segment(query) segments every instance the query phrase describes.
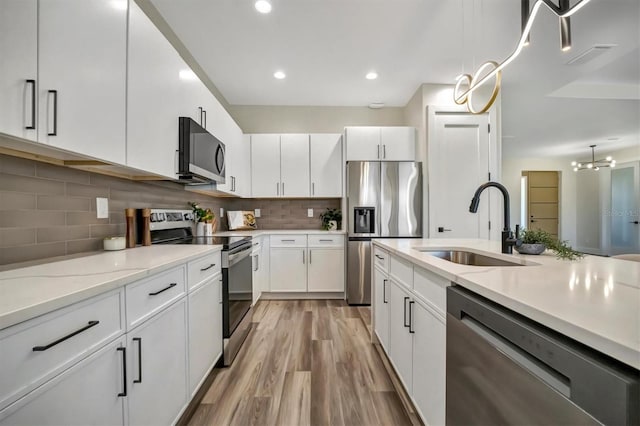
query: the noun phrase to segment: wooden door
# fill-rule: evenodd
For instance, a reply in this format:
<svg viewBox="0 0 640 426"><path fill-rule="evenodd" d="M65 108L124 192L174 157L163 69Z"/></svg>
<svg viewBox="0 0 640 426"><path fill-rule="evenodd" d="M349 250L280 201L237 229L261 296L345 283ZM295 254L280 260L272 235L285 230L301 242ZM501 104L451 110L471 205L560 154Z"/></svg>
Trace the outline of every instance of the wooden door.
<svg viewBox="0 0 640 426"><path fill-rule="evenodd" d="M541 229L546 231L558 238L559 198L559 171L529 171L523 173L527 178L527 209L528 223L527 228L532 229Z"/></svg>
<svg viewBox="0 0 640 426"><path fill-rule="evenodd" d="M435 141L429 145L429 238L477 238L488 239L490 235L489 220L491 199L500 195L495 193L496 189L489 189L482 194L477 214L469 213L469 204L477 188L489 179L489 138L488 115L478 115L455 113L435 113ZM502 223L493 225L502 227Z"/></svg>

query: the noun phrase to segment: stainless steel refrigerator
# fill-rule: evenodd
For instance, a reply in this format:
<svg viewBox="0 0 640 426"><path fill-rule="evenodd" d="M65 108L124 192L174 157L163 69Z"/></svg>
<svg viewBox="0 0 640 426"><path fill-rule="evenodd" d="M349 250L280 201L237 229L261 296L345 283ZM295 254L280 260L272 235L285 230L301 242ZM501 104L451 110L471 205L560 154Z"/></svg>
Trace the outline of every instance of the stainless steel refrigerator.
<svg viewBox="0 0 640 426"><path fill-rule="evenodd" d="M371 304L371 238L415 238L422 237L422 183L421 162L347 162L347 204L346 219L348 226L347 281L347 303L352 304Z"/></svg>

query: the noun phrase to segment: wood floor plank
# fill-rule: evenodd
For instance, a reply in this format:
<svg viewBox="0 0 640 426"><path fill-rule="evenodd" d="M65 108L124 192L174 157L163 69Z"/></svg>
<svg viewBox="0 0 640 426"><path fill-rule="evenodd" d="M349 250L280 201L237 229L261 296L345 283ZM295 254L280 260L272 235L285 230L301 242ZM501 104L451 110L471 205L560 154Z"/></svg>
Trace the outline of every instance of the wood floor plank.
<svg viewBox="0 0 640 426"><path fill-rule="evenodd" d="M369 308L348 306L343 300L274 301L260 301L257 307L253 327L232 365L219 371L189 424L213 426L224 425L296 425L303 424L344 426L371 425L419 424L412 406L397 393L382 357L371 343L366 323L370 318Z"/></svg>
<svg viewBox="0 0 640 426"><path fill-rule="evenodd" d="M319 426L331 425L334 426L340 426L345 425L342 413L340 393L338 391L338 381L336 365L334 360L332 344L334 343L330 340L313 340L312 345L311 393L311 424Z"/></svg>
<svg viewBox="0 0 640 426"><path fill-rule="evenodd" d="M396 392L393 391L389 392L371 392L374 408L381 425L411 426L412 423L403 406L401 401Z"/></svg>
<svg viewBox="0 0 640 426"><path fill-rule="evenodd" d="M307 371L286 372L282 395L276 425L289 426L299 426L310 425L310 407L311 401L310 397L311 389L311 373Z"/></svg>

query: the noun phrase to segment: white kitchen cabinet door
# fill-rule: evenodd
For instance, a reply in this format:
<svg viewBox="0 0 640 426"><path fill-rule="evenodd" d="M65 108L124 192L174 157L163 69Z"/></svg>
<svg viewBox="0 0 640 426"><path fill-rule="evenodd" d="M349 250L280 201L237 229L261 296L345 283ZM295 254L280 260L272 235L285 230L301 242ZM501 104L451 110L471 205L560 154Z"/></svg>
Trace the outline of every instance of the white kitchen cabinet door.
<svg viewBox="0 0 640 426"><path fill-rule="evenodd" d="M261 292L270 292L270 240L269 236L265 236L262 240L262 244L260 260L260 272L262 276L262 280L261 281L262 285Z"/></svg>
<svg viewBox="0 0 640 426"><path fill-rule="evenodd" d="M186 298L183 298L165 310L128 333L127 339L129 402L129 425L165 425L175 423L180 412L187 402L187 325Z"/></svg>
<svg viewBox="0 0 640 426"><path fill-rule="evenodd" d="M193 396L201 383L222 353L221 275L218 274L210 278L207 282L190 293L188 297L189 310L189 396Z"/></svg>
<svg viewBox="0 0 640 426"><path fill-rule="evenodd" d="M271 292L307 292L307 248L271 248L270 253L270 286Z"/></svg>
<svg viewBox="0 0 640 426"><path fill-rule="evenodd" d="M344 273L344 249L339 249L308 248L308 292L345 292L344 283L345 278Z"/></svg>
<svg viewBox="0 0 640 426"><path fill-rule="evenodd" d="M235 194L241 197L251 197L251 145L250 141L251 139L250 135L243 135L238 127L239 135L241 138L239 145L238 155L234 159L234 166L235 190Z"/></svg>
<svg viewBox="0 0 640 426"><path fill-rule="evenodd" d="M416 155L416 129L413 127L382 127L380 135L381 153L381 160L390 161L415 161Z"/></svg>
<svg viewBox="0 0 640 426"><path fill-rule="evenodd" d="M36 141L37 137L37 41L37 0L3 0L0 4L0 56L2 63L0 67L0 132L19 137Z"/></svg>
<svg viewBox="0 0 640 426"><path fill-rule="evenodd" d="M413 360L413 384L412 397L426 424L433 425L445 425L446 348L446 331L445 320L420 303L415 301L412 309L413 319Z"/></svg>
<svg viewBox="0 0 640 426"><path fill-rule="evenodd" d="M129 29L127 120L127 165L142 170L173 179L176 179L176 153L178 149L179 127L178 119L181 114L186 115L183 101L184 91L193 81L185 80L185 75L180 71L191 71L172 46L138 6L134 2L130 2Z"/></svg>
<svg viewBox="0 0 640 426"><path fill-rule="evenodd" d="M346 161L376 161L381 159L380 134L380 127L373 127L366 126L362 127L345 127Z"/></svg>
<svg viewBox="0 0 640 426"><path fill-rule="evenodd" d="M124 338L119 338L51 380L0 412L0 425L123 425L125 416L124 401L126 396L124 378Z"/></svg>
<svg viewBox="0 0 640 426"><path fill-rule="evenodd" d="M281 188L280 195L284 197L309 197L310 192L309 181L309 134L283 134L281 137L281 147L280 151L281 155L280 165L281 169Z"/></svg>
<svg viewBox="0 0 640 426"><path fill-rule="evenodd" d="M390 358L397 372L407 391L410 392L412 388L412 368L413 352L412 348L413 342L412 335L409 331L409 307L411 299L410 295L404 288L403 284L398 284L391 280L388 289L390 290L388 294L390 309L389 336L389 352Z"/></svg>
<svg viewBox="0 0 640 426"><path fill-rule="evenodd" d="M342 146L342 139L340 134L310 134L310 169L311 197L326 198L337 198L342 197L343 177Z"/></svg>
<svg viewBox="0 0 640 426"><path fill-rule="evenodd" d="M281 195L280 164L280 135L276 134L255 134L251 136L251 185L252 197L277 197Z"/></svg>
<svg viewBox="0 0 640 426"><path fill-rule="evenodd" d="M374 268L374 277L373 281L374 291L374 304L373 308L374 314L374 330L380 342L386 353L389 353L389 295L389 280L387 275L377 268Z"/></svg>
<svg viewBox="0 0 640 426"><path fill-rule="evenodd" d="M38 70L39 112L38 140L51 145L113 163L124 164L126 152L126 131L125 127L127 60L127 12L126 3L100 0L47 0L38 2ZM145 63L146 74L151 75L158 70Z"/></svg>

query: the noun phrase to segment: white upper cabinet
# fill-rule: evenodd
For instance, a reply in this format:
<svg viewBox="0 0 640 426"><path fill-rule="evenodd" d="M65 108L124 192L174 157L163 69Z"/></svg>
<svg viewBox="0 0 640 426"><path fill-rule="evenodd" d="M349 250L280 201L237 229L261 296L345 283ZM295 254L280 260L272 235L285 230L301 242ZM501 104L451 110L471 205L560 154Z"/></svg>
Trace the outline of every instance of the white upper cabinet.
<svg viewBox="0 0 640 426"><path fill-rule="evenodd" d="M346 127L345 132L346 154L346 161L415 161L415 136L416 130L412 127Z"/></svg>
<svg viewBox="0 0 640 426"><path fill-rule="evenodd" d="M281 188L280 195L284 197L309 197L310 192L309 183L309 134L281 134L280 160L281 180Z"/></svg>
<svg viewBox="0 0 640 426"><path fill-rule="evenodd" d="M185 80L180 78L180 71L189 71L188 67L161 33L135 3L131 1L129 21L129 32L127 134L127 165L136 168L170 178L176 179L176 152L178 148L178 118L184 108L181 98L185 85Z"/></svg>
<svg viewBox="0 0 640 426"><path fill-rule="evenodd" d="M3 0L0 4L0 56L2 64L0 68L0 132L27 139L37 140L37 16L37 0Z"/></svg>
<svg viewBox="0 0 640 426"><path fill-rule="evenodd" d="M124 164L126 147L125 115L126 97L127 7L121 7L121 2L109 2L102 0L48 0L39 2L38 21L38 95L39 111L38 140L71 151L115 163Z"/></svg>
<svg viewBox="0 0 640 426"><path fill-rule="evenodd" d="M342 139L340 134L310 134L310 169L311 197L341 197L342 195Z"/></svg>
<svg viewBox="0 0 640 426"><path fill-rule="evenodd" d="M382 127L380 135L381 153L381 159L388 161L414 161L416 157L415 149L416 135L416 129L412 127Z"/></svg>
<svg viewBox="0 0 640 426"><path fill-rule="evenodd" d="M280 182L280 135L274 134L253 134L251 138L251 189L253 197L277 197L281 195Z"/></svg>

